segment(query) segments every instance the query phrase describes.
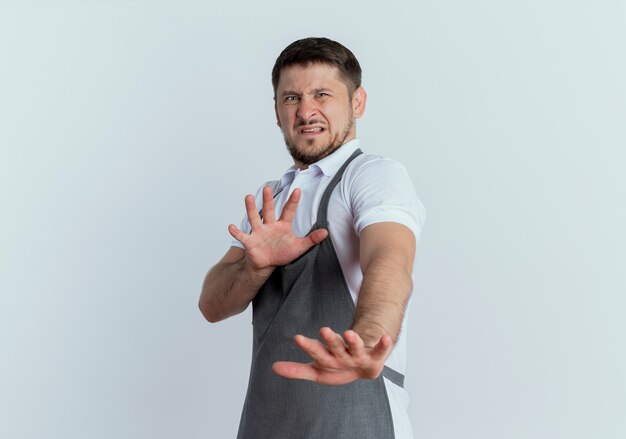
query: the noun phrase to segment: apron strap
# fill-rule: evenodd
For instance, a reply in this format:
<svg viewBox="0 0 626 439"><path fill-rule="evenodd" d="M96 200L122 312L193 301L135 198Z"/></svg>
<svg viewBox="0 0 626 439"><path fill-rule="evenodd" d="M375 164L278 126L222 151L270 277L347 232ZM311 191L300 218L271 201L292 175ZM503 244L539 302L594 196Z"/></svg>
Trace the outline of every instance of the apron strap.
<svg viewBox="0 0 626 439"><path fill-rule="evenodd" d="M345 170L352 160L354 160L358 155L362 154L362 150L357 149L346 161L333 177L323 195L319 205L316 226L326 225L327 221L327 213L329 201L331 196L334 189L341 179L343 175Z"/></svg>
<svg viewBox="0 0 626 439"><path fill-rule="evenodd" d="M384 366L382 374L386 378L393 383L400 387L403 387L404 381L405 376L402 374L392 369L387 366Z"/></svg>

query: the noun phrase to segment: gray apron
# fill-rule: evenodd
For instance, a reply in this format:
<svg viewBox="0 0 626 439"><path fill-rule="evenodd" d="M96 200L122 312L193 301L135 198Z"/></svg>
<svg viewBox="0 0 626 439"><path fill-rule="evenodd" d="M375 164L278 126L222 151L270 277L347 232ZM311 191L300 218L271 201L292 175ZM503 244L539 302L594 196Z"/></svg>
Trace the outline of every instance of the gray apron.
<svg viewBox="0 0 626 439"><path fill-rule="evenodd" d="M293 337L298 333L310 338L320 339L319 328L327 326L340 333L350 328L353 321L355 307L329 235L326 239L289 264L275 269L253 300L253 350L248 389L239 426L238 439L394 439L393 423L383 375L399 386L403 384L403 375L386 367L376 380L357 380L349 384L333 386L279 377L271 371L272 364L277 361L311 362L311 358L294 344ZM328 227L327 212L330 197L348 165L361 151L357 150L343 165L332 179L321 200L316 221L311 230Z"/></svg>

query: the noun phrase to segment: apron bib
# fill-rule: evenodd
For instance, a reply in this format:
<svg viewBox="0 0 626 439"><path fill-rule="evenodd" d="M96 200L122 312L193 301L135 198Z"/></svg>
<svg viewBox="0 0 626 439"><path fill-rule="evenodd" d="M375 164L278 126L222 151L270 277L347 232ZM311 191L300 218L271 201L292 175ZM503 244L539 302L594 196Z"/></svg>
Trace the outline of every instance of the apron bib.
<svg viewBox="0 0 626 439"><path fill-rule="evenodd" d="M310 362L311 358L294 344L293 337L298 333L310 338L320 339L319 328L327 326L340 333L350 328L353 321L355 307L329 235L326 239L286 266L277 267L253 299L253 350L248 389L239 426L238 439L394 439L394 433L391 413L383 376L402 387L403 375L386 367L376 380L358 380L345 385L329 386L302 380L287 379L274 374L271 369L273 362L280 361ZM329 184L321 199L316 222L311 229L328 228L327 215L329 199L349 163L362 152L358 149L342 166Z"/></svg>

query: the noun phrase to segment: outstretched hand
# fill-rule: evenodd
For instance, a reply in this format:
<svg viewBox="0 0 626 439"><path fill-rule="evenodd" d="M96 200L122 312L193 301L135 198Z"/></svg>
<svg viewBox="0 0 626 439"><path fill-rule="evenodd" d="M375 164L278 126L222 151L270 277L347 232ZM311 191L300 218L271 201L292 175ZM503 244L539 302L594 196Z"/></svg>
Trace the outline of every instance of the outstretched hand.
<svg viewBox="0 0 626 439"><path fill-rule="evenodd" d="M253 269L262 269L285 265L296 259L313 246L317 244L327 237L328 233L326 229L317 229L301 239L293 234L292 224L301 193L300 189L295 189L285 204L282 211L280 218L276 221L272 189L266 186L263 190L262 220L257 210L253 196L248 194L245 198L245 203L247 214L251 227L251 233L247 234L232 224L228 227L229 233L244 246L247 258Z"/></svg>
<svg viewBox="0 0 626 439"><path fill-rule="evenodd" d="M294 337L295 344L310 356L314 361L307 364L283 361L275 362L272 368L275 374L288 378L308 380L322 384L336 385L349 383L358 379L376 379L383 370L385 360L391 351L393 344L389 336L383 336L373 348L366 348L362 339L356 332L350 330L343 332L343 337L327 327L320 329L320 334L326 345L317 340L298 335Z"/></svg>

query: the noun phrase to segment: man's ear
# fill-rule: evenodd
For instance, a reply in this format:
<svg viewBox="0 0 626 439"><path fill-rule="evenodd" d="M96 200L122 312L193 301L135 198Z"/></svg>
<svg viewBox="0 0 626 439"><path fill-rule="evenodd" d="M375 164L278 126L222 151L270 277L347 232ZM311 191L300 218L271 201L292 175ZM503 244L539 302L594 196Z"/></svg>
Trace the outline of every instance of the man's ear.
<svg viewBox="0 0 626 439"><path fill-rule="evenodd" d="M277 107L276 98L274 98L274 107L276 119L277 126L280 127L281 127L280 120L279 121L278 111Z"/></svg>
<svg viewBox="0 0 626 439"><path fill-rule="evenodd" d="M361 85L354 92L352 98L352 103L353 113L355 118L360 118L365 111L366 105L367 95L365 91Z"/></svg>

